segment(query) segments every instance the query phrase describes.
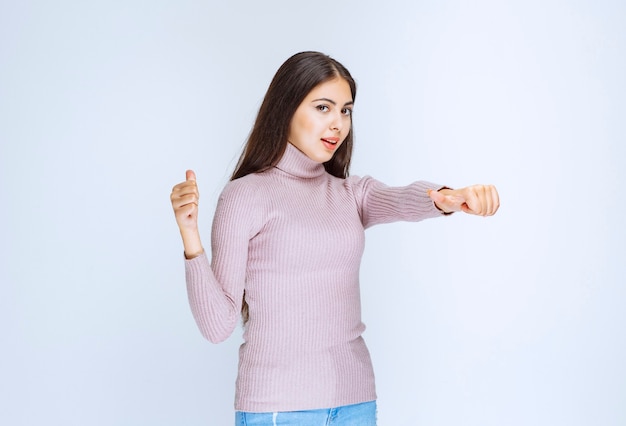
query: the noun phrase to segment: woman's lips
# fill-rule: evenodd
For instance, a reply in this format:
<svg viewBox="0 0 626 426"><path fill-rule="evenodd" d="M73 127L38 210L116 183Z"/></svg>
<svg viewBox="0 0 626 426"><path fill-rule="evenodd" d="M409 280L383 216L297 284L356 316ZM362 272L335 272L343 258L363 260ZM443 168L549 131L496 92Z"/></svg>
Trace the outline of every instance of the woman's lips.
<svg viewBox="0 0 626 426"><path fill-rule="evenodd" d="M330 150L335 150L339 141L339 138L335 137L330 137L328 138L322 138L321 140L326 148Z"/></svg>

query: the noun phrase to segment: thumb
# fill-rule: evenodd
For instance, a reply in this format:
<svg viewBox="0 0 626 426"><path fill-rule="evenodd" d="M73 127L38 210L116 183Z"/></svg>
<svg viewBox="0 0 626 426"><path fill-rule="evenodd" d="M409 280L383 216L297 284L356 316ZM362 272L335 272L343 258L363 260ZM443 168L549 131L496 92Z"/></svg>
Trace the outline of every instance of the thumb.
<svg viewBox="0 0 626 426"><path fill-rule="evenodd" d="M445 201L445 196L439 192L431 189L428 189L428 194L432 201L439 205L439 204L443 204Z"/></svg>
<svg viewBox="0 0 626 426"><path fill-rule="evenodd" d="M429 190L428 194L431 199L439 209L446 213L450 213L456 211L460 211L462 207L465 202L464 198L456 193L450 194L445 194L438 191L433 190Z"/></svg>
<svg viewBox="0 0 626 426"><path fill-rule="evenodd" d="M186 180L189 181L191 180L194 181L196 180L196 176L194 171L192 170L187 170L186 173Z"/></svg>

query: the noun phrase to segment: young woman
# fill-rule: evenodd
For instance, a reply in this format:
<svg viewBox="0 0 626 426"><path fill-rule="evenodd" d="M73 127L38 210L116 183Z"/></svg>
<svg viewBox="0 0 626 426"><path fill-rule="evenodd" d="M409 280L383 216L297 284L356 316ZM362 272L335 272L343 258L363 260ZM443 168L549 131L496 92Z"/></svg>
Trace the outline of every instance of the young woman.
<svg viewBox="0 0 626 426"><path fill-rule="evenodd" d="M485 216L494 214L500 205L494 186L477 185L455 190L421 180L404 187L389 187L369 177L348 177L353 142L352 113L357 87L347 69L334 59L317 52L302 52L291 57L281 66L271 82L238 165L219 199L212 227L211 262L202 247L197 221L199 194L193 170L186 173L186 180L172 188L171 200L184 245L187 288L191 308L200 331L210 341L219 342L230 336L242 315L244 323L244 342L241 346L235 404L237 425L376 425L376 396L371 359L361 335L365 329L360 317L359 268L364 246L364 230L373 225L397 221L417 221L458 211Z"/></svg>

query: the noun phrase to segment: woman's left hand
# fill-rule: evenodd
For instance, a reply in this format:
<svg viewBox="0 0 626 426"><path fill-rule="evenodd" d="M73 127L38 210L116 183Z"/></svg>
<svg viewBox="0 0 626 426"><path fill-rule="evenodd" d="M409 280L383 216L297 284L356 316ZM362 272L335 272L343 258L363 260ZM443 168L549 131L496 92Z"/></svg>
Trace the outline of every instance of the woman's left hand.
<svg viewBox="0 0 626 426"><path fill-rule="evenodd" d="M500 205L498 192L493 185L474 185L455 190L449 189L442 189L438 191L429 190L428 194L438 208L446 213L450 213L458 211L462 211L469 214L484 216L490 216L496 213Z"/></svg>

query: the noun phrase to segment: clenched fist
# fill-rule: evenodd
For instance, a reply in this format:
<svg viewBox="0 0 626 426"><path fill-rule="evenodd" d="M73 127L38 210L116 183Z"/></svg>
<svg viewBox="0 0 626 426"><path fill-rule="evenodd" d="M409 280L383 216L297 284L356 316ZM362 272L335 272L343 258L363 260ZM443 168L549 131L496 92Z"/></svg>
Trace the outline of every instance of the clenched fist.
<svg viewBox="0 0 626 426"><path fill-rule="evenodd" d="M474 185L456 190L448 189L443 189L439 191L429 191L428 194L435 203L438 208L446 213L458 211L462 211L469 214L484 216L490 216L496 213L500 204L498 192L493 185Z"/></svg>
<svg viewBox="0 0 626 426"><path fill-rule="evenodd" d="M191 170L186 170L186 180L174 186L171 193L170 198L178 226L182 237L185 250L185 257L190 258L195 257L203 252L198 229L198 210L199 192L197 186L195 173Z"/></svg>

